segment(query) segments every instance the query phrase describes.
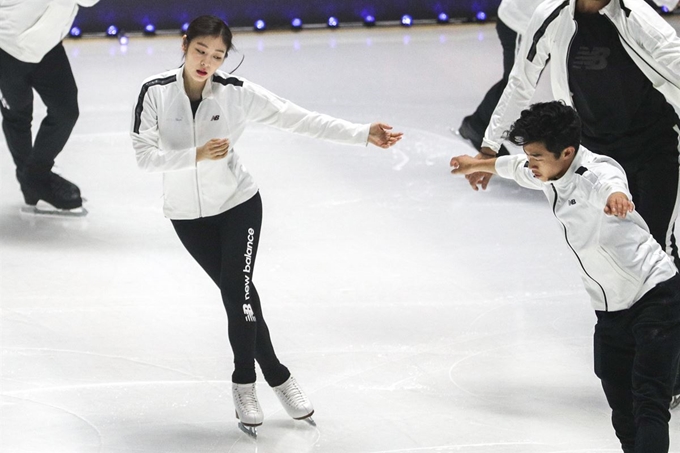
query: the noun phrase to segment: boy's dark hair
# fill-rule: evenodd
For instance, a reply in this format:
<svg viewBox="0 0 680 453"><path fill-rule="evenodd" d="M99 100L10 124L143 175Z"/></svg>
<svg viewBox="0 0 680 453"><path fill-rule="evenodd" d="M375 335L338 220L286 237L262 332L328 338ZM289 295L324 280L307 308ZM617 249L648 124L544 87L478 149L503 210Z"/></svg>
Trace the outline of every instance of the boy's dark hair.
<svg viewBox="0 0 680 453"><path fill-rule="evenodd" d="M566 147L573 147L578 151L581 134L581 121L576 111L560 100L533 104L527 109L521 112L521 116L506 133L504 138L519 146L534 143L540 143L558 159Z"/></svg>
<svg viewBox="0 0 680 453"><path fill-rule="evenodd" d="M218 17L209 15L203 15L205 16L200 16L191 21L186 32L186 39L185 43L187 46L194 39L201 36L205 36L220 37L225 45L227 53L233 48L232 40L233 36L229 27L223 20Z"/></svg>

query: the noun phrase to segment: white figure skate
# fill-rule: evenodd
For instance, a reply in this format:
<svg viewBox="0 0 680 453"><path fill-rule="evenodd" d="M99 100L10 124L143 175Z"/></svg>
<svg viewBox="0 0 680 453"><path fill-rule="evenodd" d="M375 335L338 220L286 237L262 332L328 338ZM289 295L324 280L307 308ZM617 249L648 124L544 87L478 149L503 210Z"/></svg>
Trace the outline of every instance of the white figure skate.
<svg viewBox="0 0 680 453"><path fill-rule="evenodd" d="M258 401L256 391L256 384L240 384L232 383L232 392L236 415L239 421L238 426L243 432L254 438L258 437L256 427L263 423L264 416Z"/></svg>
<svg viewBox="0 0 680 453"><path fill-rule="evenodd" d="M295 378L291 375L283 384L273 388L274 391L287 413L295 420L304 420L313 426L317 425L311 417L314 411L311 401L307 397L301 389Z"/></svg>

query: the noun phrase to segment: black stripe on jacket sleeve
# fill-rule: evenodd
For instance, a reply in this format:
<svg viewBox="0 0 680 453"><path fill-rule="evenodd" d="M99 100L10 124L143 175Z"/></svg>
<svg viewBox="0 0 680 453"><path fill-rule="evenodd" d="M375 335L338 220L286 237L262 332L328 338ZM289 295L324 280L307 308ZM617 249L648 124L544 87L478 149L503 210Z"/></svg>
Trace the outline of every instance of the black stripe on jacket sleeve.
<svg viewBox="0 0 680 453"><path fill-rule="evenodd" d="M556 8L546 19L533 36L532 43L531 47L527 55L527 59L532 62L537 52L537 47L538 43L544 35L548 27L557 17L563 9L569 5L569 0L566 0Z"/></svg>
<svg viewBox="0 0 680 453"><path fill-rule="evenodd" d="M164 85L175 82L177 78L176 74L165 78L154 79L143 84L138 99L135 109L135 119L133 128L133 132L138 134L141 123L141 116L143 109L143 105L144 99L149 88L153 86L160 85Z"/></svg>
<svg viewBox="0 0 680 453"><path fill-rule="evenodd" d="M224 78L220 76L216 75L213 75L213 82L219 83L225 86L230 85L239 86L239 87L243 86L243 81L235 77Z"/></svg>

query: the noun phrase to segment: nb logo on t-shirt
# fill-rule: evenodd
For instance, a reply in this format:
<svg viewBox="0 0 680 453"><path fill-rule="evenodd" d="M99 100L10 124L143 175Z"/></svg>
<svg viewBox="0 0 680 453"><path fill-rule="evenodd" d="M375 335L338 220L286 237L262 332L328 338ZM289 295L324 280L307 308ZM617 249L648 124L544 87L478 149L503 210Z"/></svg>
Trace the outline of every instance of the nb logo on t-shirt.
<svg viewBox="0 0 680 453"><path fill-rule="evenodd" d="M607 67L607 59L612 51L606 47L594 47L591 49L587 47L580 47L577 52L573 60L573 69L600 70Z"/></svg>
<svg viewBox="0 0 680 453"><path fill-rule="evenodd" d="M211 119L211 121L218 121L220 119L220 115L213 115Z"/></svg>

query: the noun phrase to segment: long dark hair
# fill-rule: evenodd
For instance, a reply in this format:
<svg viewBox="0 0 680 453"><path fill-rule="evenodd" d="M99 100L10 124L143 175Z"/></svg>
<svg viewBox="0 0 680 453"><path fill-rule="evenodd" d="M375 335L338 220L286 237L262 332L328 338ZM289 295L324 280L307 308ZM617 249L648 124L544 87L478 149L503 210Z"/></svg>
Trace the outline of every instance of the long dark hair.
<svg viewBox="0 0 680 453"><path fill-rule="evenodd" d="M187 47L192 40L198 37L203 36L220 37L225 45L228 53L234 47L232 42L233 36L229 27L223 20L218 17L210 15L204 15L196 18L190 23L185 34L185 46Z"/></svg>

